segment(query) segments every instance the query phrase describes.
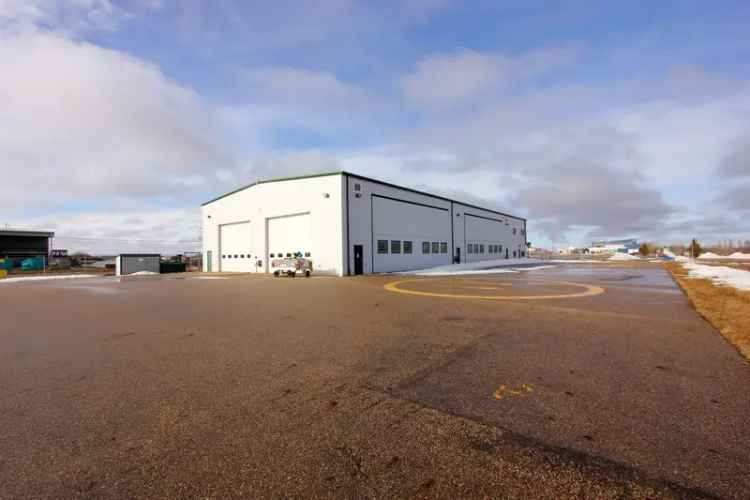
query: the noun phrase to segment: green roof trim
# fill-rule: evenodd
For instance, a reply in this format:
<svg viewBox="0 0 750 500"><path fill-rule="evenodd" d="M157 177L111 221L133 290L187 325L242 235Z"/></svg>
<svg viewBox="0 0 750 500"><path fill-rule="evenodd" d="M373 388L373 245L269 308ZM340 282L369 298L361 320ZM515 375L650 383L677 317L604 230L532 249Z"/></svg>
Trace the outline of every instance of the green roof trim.
<svg viewBox="0 0 750 500"><path fill-rule="evenodd" d="M278 182L313 178L337 175L341 175L386 186L411 192L413 193L454 203L467 207L476 209L519 220L526 222L525 218L486 208L441 196L410 188L344 171L334 171L322 173L305 175L288 177L283 177L257 181L239 188L201 204L204 206L231 195L257 185Z"/></svg>
<svg viewBox="0 0 750 500"><path fill-rule="evenodd" d="M343 175L347 172L341 171L335 171L323 173L296 176L275 178L264 180L260 180L238 188L234 190L201 204L204 206L236 193L260 184L305 179L336 175Z"/></svg>

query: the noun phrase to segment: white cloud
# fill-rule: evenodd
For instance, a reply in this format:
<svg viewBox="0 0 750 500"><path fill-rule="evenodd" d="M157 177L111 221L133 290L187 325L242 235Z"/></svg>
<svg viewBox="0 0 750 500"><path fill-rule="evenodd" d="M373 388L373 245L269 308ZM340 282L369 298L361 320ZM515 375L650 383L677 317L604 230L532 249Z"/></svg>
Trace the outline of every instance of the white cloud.
<svg viewBox="0 0 750 500"><path fill-rule="evenodd" d="M521 82L572 62L578 52L572 48L560 48L558 49L541 49L512 57L501 54L462 49L447 53L433 54L419 61L414 72L403 77L401 81L402 88L407 98L419 103L440 105L451 104L484 95L488 92L500 90L512 84Z"/></svg>
<svg viewBox="0 0 750 500"><path fill-rule="evenodd" d="M248 79L265 98L273 100L277 103L304 107L329 109L333 107L340 109L350 108L354 106L360 108L374 103L375 97L367 90L361 87L341 81L335 74L323 71L315 71L290 67L277 67L256 68L246 72Z"/></svg>
<svg viewBox="0 0 750 500"><path fill-rule="evenodd" d="M11 30L25 30L37 28L63 33L70 36L97 31L112 31L118 28L120 24L132 18L136 12L143 8L150 9L160 8L161 3L153 0L137 0L131 3L129 10L110 0L0 0L0 29Z"/></svg>
<svg viewBox="0 0 750 500"><path fill-rule="evenodd" d="M171 81L157 67L125 54L50 34L33 32L0 36L0 121L6 130L0 137L0 176L14 179L13 183L0 183L0 206L33 207L37 199L67 201L71 198L85 200L114 197L178 196L195 189L204 181L212 178L217 167L230 163L213 132L212 114L194 92Z"/></svg>
<svg viewBox="0 0 750 500"><path fill-rule="evenodd" d="M132 252L154 252L168 254L200 250L201 219L199 207L178 209L154 210L147 209L112 212L89 212L69 213L10 220L11 226L29 229L51 230L55 232L54 247L67 249L71 252L80 251L95 254L112 254Z"/></svg>

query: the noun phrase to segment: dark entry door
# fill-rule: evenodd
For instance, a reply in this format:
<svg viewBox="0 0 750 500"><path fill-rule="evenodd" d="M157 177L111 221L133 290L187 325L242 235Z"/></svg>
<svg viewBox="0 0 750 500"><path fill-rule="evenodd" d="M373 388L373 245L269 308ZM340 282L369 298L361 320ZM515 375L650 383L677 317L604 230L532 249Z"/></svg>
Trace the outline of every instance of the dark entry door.
<svg viewBox="0 0 750 500"><path fill-rule="evenodd" d="M212 252L213 251L209 250L207 252L207 264L206 269L207 267L207 272L212 272Z"/></svg>
<svg viewBox="0 0 750 500"><path fill-rule="evenodd" d="M363 245L354 245L354 274L359 275L363 274Z"/></svg>
<svg viewBox="0 0 750 500"><path fill-rule="evenodd" d="M505 258L508 259L509 257L508 247L507 249L506 247L505 252Z"/></svg>
<svg viewBox="0 0 750 500"><path fill-rule="evenodd" d="M455 252L454 263L460 263L461 261L461 249L460 247L456 247Z"/></svg>

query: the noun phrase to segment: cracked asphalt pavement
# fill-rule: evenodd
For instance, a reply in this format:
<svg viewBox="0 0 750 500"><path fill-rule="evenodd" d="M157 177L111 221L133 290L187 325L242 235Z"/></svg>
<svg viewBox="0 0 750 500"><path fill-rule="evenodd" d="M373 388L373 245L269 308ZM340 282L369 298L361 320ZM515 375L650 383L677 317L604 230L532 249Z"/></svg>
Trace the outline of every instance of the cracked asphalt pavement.
<svg viewBox="0 0 750 500"><path fill-rule="evenodd" d="M409 285L412 289L447 295L562 295L578 289L571 282L603 288L604 294L534 300L490 300L396 293L383 289L394 277L275 279L264 276L232 276L211 280L188 274L115 280L104 278L6 284L0 285L0 498L750 498L750 366L692 307L660 265L641 266L561 265L549 269L459 278L431 277Z"/></svg>

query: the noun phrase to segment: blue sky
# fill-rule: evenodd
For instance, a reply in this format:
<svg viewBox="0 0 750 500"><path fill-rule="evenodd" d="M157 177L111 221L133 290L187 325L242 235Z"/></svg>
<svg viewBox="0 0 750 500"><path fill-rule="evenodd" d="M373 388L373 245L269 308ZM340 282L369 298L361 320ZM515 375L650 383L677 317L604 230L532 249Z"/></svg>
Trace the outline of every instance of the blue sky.
<svg viewBox="0 0 750 500"><path fill-rule="evenodd" d="M87 237L85 249L96 251L121 250L105 243L109 237L138 239L137 249L177 249L195 244L199 234L198 204L210 197L260 178L343 169L507 210L529 217L530 240L545 247L584 243L595 237L635 237L669 244L696 236L705 241L750 239L750 7L747 2L454 2L447 0L286 2L130 0L0 0L0 123L10 132L0 137L1 211L12 226L53 228L61 237L57 243L76 249L83 242L63 237Z"/></svg>

